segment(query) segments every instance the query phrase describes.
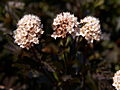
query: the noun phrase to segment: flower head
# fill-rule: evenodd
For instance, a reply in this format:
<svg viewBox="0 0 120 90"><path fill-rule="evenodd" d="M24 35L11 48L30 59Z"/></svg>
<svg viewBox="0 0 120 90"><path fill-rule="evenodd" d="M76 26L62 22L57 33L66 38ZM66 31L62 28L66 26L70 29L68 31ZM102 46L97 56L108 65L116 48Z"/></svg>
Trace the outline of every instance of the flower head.
<svg viewBox="0 0 120 90"><path fill-rule="evenodd" d="M39 44L39 39L40 35L44 33L43 29L42 31L41 23L41 19L40 21L39 17L32 15L25 15L20 21L19 19L18 25L17 23L18 27L14 32L14 34L15 44L16 42L19 46L20 44L20 47L28 49L35 44Z"/></svg>
<svg viewBox="0 0 120 90"><path fill-rule="evenodd" d="M112 85L118 90L120 90L120 70L118 70L114 75L113 80L113 84Z"/></svg>
<svg viewBox="0 0 120 90"><path fill-rule="evenodd" d="M65 38L67 34L71 34L76 30L73 28L77 27L78 23L77 21L77 17L76 17L72 14L71 14L68 12L65 12L58 14L56 18L54 19L53 24L53 30L55 30L55 32L50 36L56 39L58 37L60 37Z"/></svg>
<svg viewBox="0 0 120 90"><path fill-rule="evenodd" d="M100 39L101 34L100 23L99 25L100 21L96 18L91 16L88 16L86 17L80 21L80 24L84 23L84 25L78 30L80 31L76 33L76 36L82 35L81 36L85 37L85 38L89 43L93 43L93 40L95 40L99 41Z"/></svg>

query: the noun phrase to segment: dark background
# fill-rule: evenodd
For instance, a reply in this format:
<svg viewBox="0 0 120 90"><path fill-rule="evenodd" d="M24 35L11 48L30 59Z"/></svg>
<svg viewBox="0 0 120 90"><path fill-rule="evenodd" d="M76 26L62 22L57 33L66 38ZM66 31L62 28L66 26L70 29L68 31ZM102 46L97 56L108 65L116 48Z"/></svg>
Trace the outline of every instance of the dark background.
<svg viewBox="0 0 120 90"><path fill-rule="evenodd" d="M120 0L11 0L12 1L16 1L14 5L9 5L10 1L8 0L0 0L0 86L1 90L10 90L11 87L14 90L115 90L111 83L113 83L112 78L115 72L120 69ZM83 42L76 44L81 47L75 52L73 52L75 47L74 48L70 42L70 46L61 47L59 43L61 39L55 40L49 37L53 33L52 26L53 20L56 16L58 14L62 12L66 12L67 11L71 13L78 17L78 21L86 16L90 15L99 18L101 26L102 33L102 37L100 42L95 42L92 48L88 46L84 46ZM42 35L40 45L35 45L34 52L31 50L26 50L22 49L14 43L13 32L17 27L16 25L19 19L26 14L33 14L39 16L43 25L43 30L46 32ZM43 69L41 64L36 61L40 61L34 56L36 55L45 62L44 63ZM17 5L19 1L23 4ZM3 85L6 89L2 89ZM66 68L64 65L62 64L66 64Z"/></svg>

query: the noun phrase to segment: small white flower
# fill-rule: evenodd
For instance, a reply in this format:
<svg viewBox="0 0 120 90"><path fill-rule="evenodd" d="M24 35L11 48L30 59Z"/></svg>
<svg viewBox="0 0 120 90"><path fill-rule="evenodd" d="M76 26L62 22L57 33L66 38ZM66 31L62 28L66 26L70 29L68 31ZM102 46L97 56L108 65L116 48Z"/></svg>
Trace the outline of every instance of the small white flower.
<svg viewBox="0 0 120 90"><path fill-rule="evenodd" d="M18 25L17 23L18 27L13 33L14 33L15 44L16 42L19 46L20 45L21 48L26 48L27 49L31 48L34 44L39 44L39 39L40 35L44 33L43 29L42 31L41 23L41 19L40 21L39 17L32 15L25 15L20 21L19 19Z"/></svg>
<svg viewBox="0 0 120 90"><path fill-rule="evenodd" d="M64 12L59 14L58 14L56 18L54 19L53 24L53 30L55 30L55 32L50 36L56 39L57 37L61 37L64 38L68 35L66 34L71 34L76 31L75 30L74 28L77 27L78 23L77 21L77 17L76 17L72 14L71 14L68 12Z"/></svg>
<svg viewBox="0 0 120 90"><path fill-rule="evenodd" d="M33 42L36 44L39 44L39 42L38 38L33 38Z"/></svg>
<svg viewBox="0 0 120 90"><path fill-rule="evenodd" d="M115 90L120 90L120 70L118 70L114 75L113 80L113 84L112 85L117 89Z"/></svg>
<svg viewBox="0 0 120 90"><path fill-rule="evenodd" d="M89 43L93 43L93 40L95 40L99 41L100 40L101 32L100 26L100 22L97 18L90 16L88 16L86 17L80 21L80 24L85 23L79 30L76 34L76 36L80 36L80 35L84 37L85 37L85 38L88 42Z"/></svg>

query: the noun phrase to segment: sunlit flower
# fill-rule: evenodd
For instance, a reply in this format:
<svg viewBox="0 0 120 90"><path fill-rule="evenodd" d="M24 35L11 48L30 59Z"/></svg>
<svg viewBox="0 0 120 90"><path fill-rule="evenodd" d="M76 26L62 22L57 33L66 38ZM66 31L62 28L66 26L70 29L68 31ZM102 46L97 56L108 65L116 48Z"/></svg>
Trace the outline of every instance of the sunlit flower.
<svg viewBox="0 0 120 90"><path fill-rule="evenodd" d="M120 90L120 70L118 70L114 75L113 80L113 84L112 85L118 90Z"/></svg>
<svg viewBox="0 0 120 90"><path fill-rule="evenodd" d="M68 12L65 12L58 14L56 18L54 19L53 24L53 30L55 30L55 32L50 36L56 39L58 37L60 37L65 38L67 34L73 34L71 33L75 32L75 26L76 28L78 24L77 20L77 16L76 18L73 14L71 14Z"/></svg>
<svg viewBox="0 0 120 90"><path fill-rule="evenodd" d="M93 43L94 40L99 41L100 40L101 32L100 26L100 22L97 18L90 16L88 16L83 19L81 19L80 24L85 24L81 27L80 28L79 32L76 33L76 36L82 35L81 36L85 37L85 38L89 43Z"/></svg>
<svg viewBox="0 0 120 90"><path fill-rule="evenodd" d="M18 25L17 23L18 27L14 32L14 34L15 44L16 42L19 46L20 44L20 47L28 49L35 44L39 44L39 39L40 35L44 33L43 29L42 31L41 20L40 21L39 17L32 15L25 15L20 21L19 19Z"/></svg>

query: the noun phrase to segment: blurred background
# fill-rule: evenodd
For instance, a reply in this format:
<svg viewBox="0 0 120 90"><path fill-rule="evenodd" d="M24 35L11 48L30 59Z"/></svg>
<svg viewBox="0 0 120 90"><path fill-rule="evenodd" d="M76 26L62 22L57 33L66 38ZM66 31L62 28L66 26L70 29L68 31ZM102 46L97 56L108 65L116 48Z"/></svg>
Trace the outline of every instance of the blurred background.
<svg viewBox="0 0 120 90"><path fill-rule="evenodd" d="M0 0L0 90L115 90L111 83L113 83L112 78L115 72L120 69L120 0ZM65 46L64 50L59 47L58 43L59 41L48 38L53 31L52 28L53 19L55 18L57 14L62 12L69 12L73 14L78 18L78 22L86 16L94 16L99 18L102 32L101 41L97 43L95 43L93 48L85 47L81 45L81 49L80 49L72 56L76 56L71 60L66 60L67 66L67 71L64 71L64 67L62 61L63 55L58 52L57 49L63 51L70 49ZM43 25L43 29L45 32L43 36L41 37L41 41L40 45L36 45L34 49L38 49L34 53L44 60L44 68L43 73L39 64L32 57L34 57L31 50L27 51L22 49L14 43L13 35L13 31L17 28L17 23L20 18L26 14L33 14L39 16ZM67 59L73 54L68 52ZM52 53L52 49L54 49Z"/></svg>

